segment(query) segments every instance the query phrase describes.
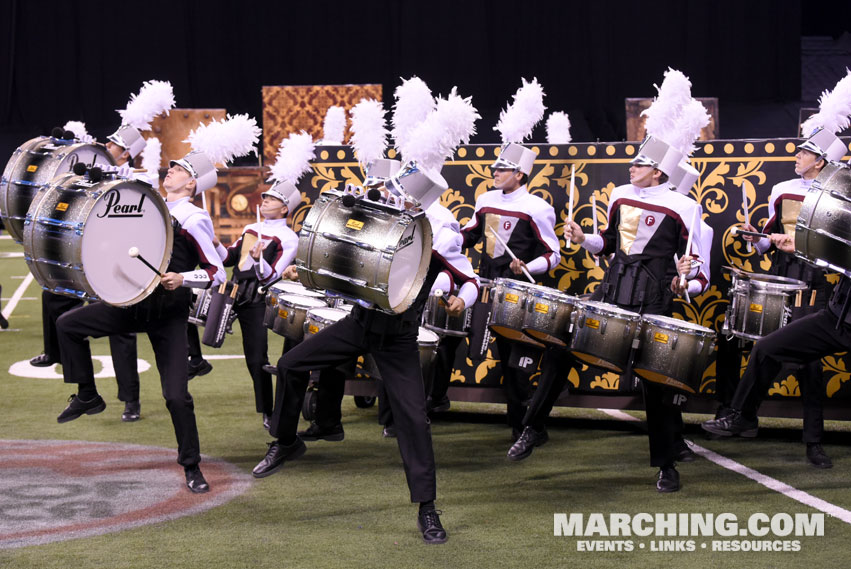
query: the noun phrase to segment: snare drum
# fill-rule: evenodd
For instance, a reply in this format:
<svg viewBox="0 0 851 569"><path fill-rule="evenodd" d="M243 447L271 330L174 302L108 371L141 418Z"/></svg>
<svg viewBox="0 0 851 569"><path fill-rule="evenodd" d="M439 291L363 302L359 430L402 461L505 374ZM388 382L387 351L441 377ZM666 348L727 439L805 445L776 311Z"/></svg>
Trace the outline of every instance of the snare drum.
<svg viewBox="0 0 851 569"><path fill-rule="evenodd" d="M28 141L20 146L13 154L7 164L0 179L0 216L7 230L16 242L22 242L26 215L38 191L48 186L57 176L69 172L78 161L88 165L113 165L114 161L104 145L95 143L68 143L50 137L42 136Z"/></svg>
<svg viewBox="0 0 851 569"><path fill-rule="evenodd" d="M828 163L819 174L808 191L802 204L796 224L795 237L795 245L796 255L813 264L839 271L847 276L851 276L851 170L846 164Z"/></svg>
<svg viewBox="0 0 851 569"><path fill-rule="evenodd" d="M346 317L351 311L342 309L326 307L312 308L308 311L304 325L304 331L305 337L313 335Z"/></svg>
<svg viewBox="0 0 851 569"><path fill-rule="evenodd" d="M418 332L418 343L421 369L424 381L428 381L431 375L431 371L435 361L440 338L436 333L421 326ZM372 354L364 354L362 368L369 377L378 380L382 379L374 360Z"/></svg>
<svg viewBox="0 0 851 569"><path fill-rule="evenodd" d="M445 297L441 296L430 295L423 310L423 327L433 331L442 336L446 336L463 337L468 335L472 313L472 307L468 307L458 316L450 316L446 310Z"/></svg>
<svg viewBox="0 0 851 569"><path fill-rule="evenodd" d="M722 332L746 339L756 340L786 325L789 321L794 296L799 292L807 289L807 285L800 281L784 277L742 272L734 273L730 294L731 301L725 316Z"/></svg>
<svg viewBox="0 0 851 569"><path fill-rule="evenodd" d="M548 344L563 347L567 345L570 333L571 316L575 308L577 300L576 298L547 287L537 285L529 288L527 292L526 307L526 313L523 324L523 331L535 339Z"/></svg>
<svg viewBox="0 0 851 569"><path fill-rule="evenodd" d="M188 322L197 326L205 326L212 297L212 287L207 289L192 288L193 302L189 315Z"/></svg>
<svg viewBox="0 0 851 569"><path fill-rule="evenodd" d="M711 329L679 319L655 315L644 315L641 320L640 345L633 366L635 373L646 380L676 388L689 393L698 393L704 371L708 367L715 343L715 333Z"/></svg>
<svg viewBox="0 0 851 569"><path fill-rule="evenodd" d="M172 253L173 233L170 214L163 198L148 184L130 179L106 179L96 182L66 173L38 192L29 209L23 235L25 259L33 275L42 287L54 293L85 299L97 299L115 306L128 306L138 303L152 293L160 281L160 277L138 259L129 256L128 251L133 247L161 273L166 271Z"/></svg>
<svg viewBox="0 0 851 569"><path fill-rule="evenodd" d="M505 278L496 278L490 294L491 308L488 325L493 332L508 339L532 345L540 346L542 345L523 332L526 315L527 299L530 291L539 287L531 283Z"/></svg>
<svg viewBox="0 0 851 569"><path fill-rule="evenodd" d="M380 309L392 313L401 313L411 306L423 285L431 257L432 235L430 225L424 213L413 214L361 198L352 207L346 207L341 200L343 193L331 190L320 195L305 218L299 236L296 264L301 282L310 288L324 289L373 303Z"/></svg>
<svg viewBox="0 0 851 569"><path fill-rule="evenodd" d="M308 289L300 283L289 281L280 281L271 286L266 294L265 301L264 325L269 329L273 329L274 323L277 316L278 306L278 297L282 294L294 294L300 296L324 299L325 297L324 293Z"/></svg>
<svg viewBox="0 0 851 569"><path fill-rule="evenodd" d="M327 306L323 300L291 294L282 294L278 296L276 317L272 329L276 333L292 340L301 341L304 335L304 326L308 310Z"/></svg>
<svg viewBox="0 0 851 569"><path fill-rule="evenodd" d="M573 314L573 330L570 338L569 349L575 357L587 364L619 372L627 368L631 351L639 329L640 315L603 302L577 300Z"/></svg>

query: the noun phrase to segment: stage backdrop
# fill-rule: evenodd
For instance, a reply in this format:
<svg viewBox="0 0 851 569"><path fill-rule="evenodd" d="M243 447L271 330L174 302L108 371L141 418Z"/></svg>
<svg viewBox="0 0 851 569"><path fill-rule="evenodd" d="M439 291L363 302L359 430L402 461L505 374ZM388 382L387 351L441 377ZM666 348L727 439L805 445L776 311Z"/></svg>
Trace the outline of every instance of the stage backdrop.
<svg viewBox="0 0 851 569"><path fill-rule="evenodd" d="M704 220L714 228L710 289L687 304L683 299L675 302L675 316L719 331L728 305L729 276L720 267L733 266L762 273L770 267L767 257L747 252L742 241L731 236L729 229L743 221L741 185L745 185L752 221L761 224L767 216L767 202L772 185L794 177L795 139L701 141L691 161L702 175L689 194L703 206ZM608 201L613 188L628 181L628 163L635 155L639 146L634 143L556 145L531 144L539 156L528 185L530 192L552 203L557 215L556 234L561 238L562 258L559 266L538 281L575 295L592 292L604 274L605 260L597 267L592 256L578 246L566 248L562 235L567 209L571 165L575 168L575 220L590 233L594 214L600 227L606 226ZM453 161L447 162L442 172L450 187L440 200L464 225L473 213L476 198L491 188L490 165L500 149L496 145L462 146ZM243 225L251 222L265 182L260 168L237 168L223 174L213 200L220 233L236 236ZM313 169L299 183L306 200L294 216L294 230L299 230L303 217L320 192L362 182L363 173L349 147L318 147ZM500 380L498 365L493 355L475 367L460 349L452 379L453 385L496 386ZM570 371L569 380L574 390L586 393L616 393L620 376L591 368ZM843 353L823 359L826 395L832 398L851 397L847 359ZM799 396L800 390L796 379L791 375L774 384L769 393L775 397ZM700 392L707 395L715 391L715 362L705 371ZM467 251L475 267L478 261L479 249ZM597 211L592 211L590 197L596 197Z"/></svg>

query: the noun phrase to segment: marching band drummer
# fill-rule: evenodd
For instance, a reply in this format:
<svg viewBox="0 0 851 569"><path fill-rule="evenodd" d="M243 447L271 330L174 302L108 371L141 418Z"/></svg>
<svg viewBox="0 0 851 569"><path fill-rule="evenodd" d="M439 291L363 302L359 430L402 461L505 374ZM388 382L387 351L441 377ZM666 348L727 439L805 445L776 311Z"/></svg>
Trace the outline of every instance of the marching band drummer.
<svg viewBox="0 0 851 569"><path fill-rule="evenodd" d="M425 281L412 305L402 313L393 315L356 305L351 314L311 336L285 353L278 361L278 388L270 432L276 439L269 447L267 454L253 470L254 477L263 478L279 470L285 462L300 458L306 451L305 443L297 435L298 423L310 371L335 367L365 353L371 353L382 376L394 416L398 442L412 501L420 504L417 525L427 543L444 543L447 537L434 504L436 496L435 466L430 427L427 415L417 339L422 310L434 280L444 271L450 271L454 277L475 283L475 277L452 265L452 260L461 260L460 241L454 241L455 250L453 255L433 249ZM396 186L413 195L424 195L438 189L447 190L446 182L437 174L424 168L414 168L393 178ZM284 273L284 278L297 279L296 267L290 266ZM457 304L469 301L458 298ZM447 247L453 242L447 239Z"/></svg>
<svg viewBox="0 0 851 569"><path fill-rule="evenodd" d="M607 228L597 235L585 235L576 221L566 221L565 236L593 254L614 255L602 282L591 297L629 311L645 314L672 315L673 287L678 284L678 274L687 274L689 294L699 294L707 284L706 277L691 265L692 258L699 258L700 226L690 227L697 205L693 199L671 190L668 177L682 157L681 153L659 139L650 136L644 142L630 168L630 184L614 188L610 198ZM670 492L680 490L679 475L675 468L675 461L692 452L682 442L682 419L680 409L672 404L670 392L654 382L643 382L651 459L651 465L659 468L657 491ZM693 249L681 258L677 266L673 261L674 255L683 251L690 231L695 231ZM632 381L626 373L620 381Z"/></svg>
<svg viewBox="0 0 851 569"><path fill-rule="evenodd" d="M827 118L820 110L802 125L802 130L806 132L818 127L813 134L798 146L799 151L795 156L795 173L800 177L777 184L772 188L768 203L769 216L764 229L770 236L759 238L743 234L744 239L754 245L758 254L771 253L771 267L769 274L795 279L806 284L808 289L799 296L801 302L792 307L790 317L792 321L821 310L827 305L828 287L825 270L807 263L794 255L794 248L790 249L780 246L794 239L796 222L804 199L812 183L828 162L841 160L848 148L832 131L823 127ZM752 373L739 381L742 348L738 339L727 340L723 337L719 343L717 369L719 399L722 405L715 419L703 423L704 430L719 436L756 436L758 426L757 413L761 402L775 377ZM833 463L821 445L824 429L823 409L824 391L823 373L820 359L814 359L795 372L800 387L803 410L803 441L806 445L806 459L815 468L831 468ZM747 222L743 227L746 231L758 231ZM851 85L851 72L842 81ZM828 93L825 97L835 99L838 95ZM841 111L838 120L848 120ZM822 108L830 108L830 104L826 105L823 97ZM841 89L834 89L833 93L841 93ZM753 384L758 379L762 382Z"/></svg>
<svg viewBox="0 0 851 569"><path fill-rule="evenodd" d="M234 266L233 279L239 287L234 306L242 333L242 342L247 367L253 381L256 412L262 414L264 426L268 428L269 418L272 414L274 402L271 374L262 368L269 363L267 353L268 347L267 330L263 323L266 306L264 296L257 289L262 285L268 285L280 279L285 268L291 264L297 251L298 237L287 225L287 217L298 208L302 199L301 192L288 181L280 181L261 194L263 200L259 210L264 221L246 226L240 238L227 248L215 241L217 252L225 267ZM246 253L246 235L257 240Z"/></svg>
<svg viewBox="0 0 851 569"><path fill-rule="evenodd" d="M504 145L497 160L491 165L494 190L483 194L476 200L474 214L462 230L463 248L470 248L483 241L478 277L491 280L501 277L516 278L523 274L524 267L531 275L543 274L556 267L560 261L560 247L555 231L555 212L552 206L541 198L529 193L526 185L536 157L535 152L517 143L509 143ZM512 351L517 351L512 341L497 335L495 339L498 348L503 378L503 387L507 402L507 421L512 430L512 439L516 441L523 429L523 418L526 412L525 405L529 395L529 372L522 372L512 367ZM492 234L495 230L517 258L513 259L500 242Z"/></svg>
<svg viewBox="0 0 851 569"><path fill-rule="evenodd" d="M209 486L200 469L200 447L193 400L188 390L186 329L191 298L190 288L208 288L225 282L225 272L213 243L213 224L208 212L190 203L194 196L215 186L217 182L215 162L226 162L253 149L260 132L254 120L239 114L224 121L201 125L188 136L194 150L180 160L172 161L163 185L173 228L173 246L168 268L153 293L138 304L125 309L97 302L62 315L57 324L59 334L65 383L78 383L78 393L69 398L70 403L57 419L61 422L73 420L84 414L97 414L105 408L105 403L96 390L88 339L114 333L145 332L150 339L160 375L163 396L173 424L178 446L178 463L184 467L186 486L194 493L209 492Z"/></svg>

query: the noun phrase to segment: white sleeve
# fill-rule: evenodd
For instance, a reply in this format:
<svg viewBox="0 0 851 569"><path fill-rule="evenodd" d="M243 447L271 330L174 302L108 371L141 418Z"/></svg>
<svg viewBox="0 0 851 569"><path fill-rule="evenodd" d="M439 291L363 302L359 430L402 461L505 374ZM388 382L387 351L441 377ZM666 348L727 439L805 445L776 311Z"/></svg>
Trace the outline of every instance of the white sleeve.
<svg viewBox="0 0 851 569"><path fill-rule="evenodd" d="M603 249L604 245L604 240L602 236L598 234L585 234L585 239L580 246L595 255L600 253Z"/></svg>
<svg viewBox="0 0 851 569"><path fill-rule="evenodd" d="M199 263L200 269L181 273L184 279L182 286L193 288L208 288L212 286L218 286L226 280L226 274L218 253L213 244L214 234L212 222L209 215L191 215L183 227L196 248L199 256Z"/></svg>

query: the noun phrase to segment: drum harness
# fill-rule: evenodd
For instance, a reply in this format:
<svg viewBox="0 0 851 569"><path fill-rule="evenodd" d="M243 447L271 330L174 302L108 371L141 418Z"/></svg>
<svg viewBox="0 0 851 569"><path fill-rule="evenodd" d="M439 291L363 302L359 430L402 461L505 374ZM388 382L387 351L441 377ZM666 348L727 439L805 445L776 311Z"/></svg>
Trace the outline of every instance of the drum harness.
<svg viewBox="0 0 851 569"><path fill-rule="evenodd" d="M620 306L640 306L638 312L642 312L644 307L657 302L664 303L666 299L666 292L665 283L656 278L655 274L665 274L666 270L667 259L657 258L627 260L622 253L618 252L608 272L604 281L600 286L603 301Z"/></svg>

